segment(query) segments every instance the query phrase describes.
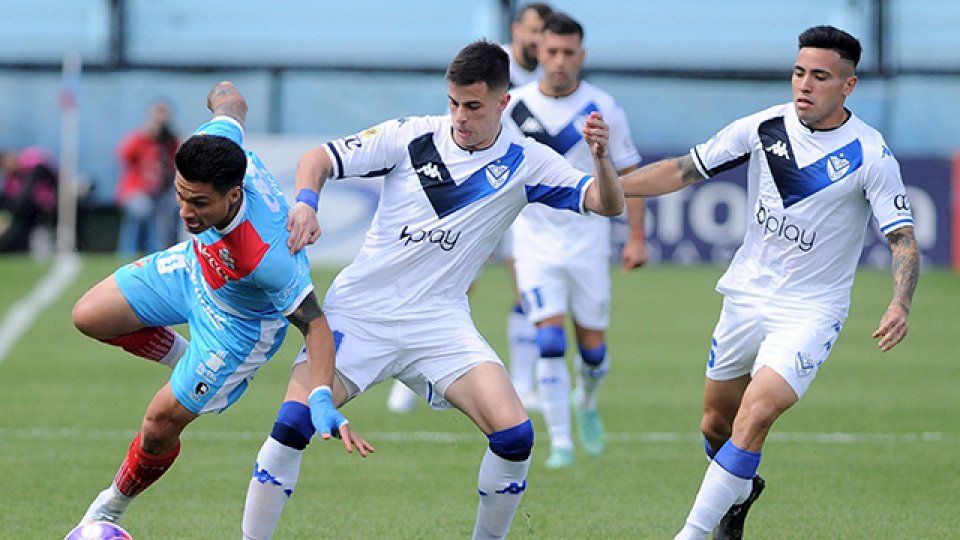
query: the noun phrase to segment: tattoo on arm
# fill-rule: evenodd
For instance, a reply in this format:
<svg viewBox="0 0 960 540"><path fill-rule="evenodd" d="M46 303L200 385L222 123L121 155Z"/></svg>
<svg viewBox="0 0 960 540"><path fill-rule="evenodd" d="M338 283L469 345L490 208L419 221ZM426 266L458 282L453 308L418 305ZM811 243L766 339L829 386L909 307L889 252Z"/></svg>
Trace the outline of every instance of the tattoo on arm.
<svg viewBox="0 0 960 540"><path fill-rule="evenodd" d="M906 312L909 312L915 290L918 283L920 266L919 257L919 250L912 227L905 227L887 234L886 237L890 245L892 254L892 262L891 267L894 285L894 298Z"/></svg>
<svg viewBox="0 0 960 540"><path fill-rule="evenodd" d="M315 294L312 290L296 310L286 318L304 335L306 335L310 324L310 322L323 316L324 314L317 301Z"/></svg>
<svg viewBox="0 0 960 540"><path fill-rule="evenodd" d="M696 167L692 158L688 155L684 155L676 158L676 162L681 174L681 181L686 184L693 184L701 181L705 179Z"/></svg>

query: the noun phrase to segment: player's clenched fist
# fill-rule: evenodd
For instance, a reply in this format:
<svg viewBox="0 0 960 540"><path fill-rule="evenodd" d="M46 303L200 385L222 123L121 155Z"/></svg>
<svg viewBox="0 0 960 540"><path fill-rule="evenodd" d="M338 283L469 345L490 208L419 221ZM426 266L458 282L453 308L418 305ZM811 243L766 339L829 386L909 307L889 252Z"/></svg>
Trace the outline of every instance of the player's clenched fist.
<svg viewBox="0 0 960 540"><path fill-rule="evenodd" d="M605 157L609 138L609 126L605 123L601 114L595 111L590 114L587 118L584 125L583 130L584 139L589 145L594 155L601 157Z"/></svg>

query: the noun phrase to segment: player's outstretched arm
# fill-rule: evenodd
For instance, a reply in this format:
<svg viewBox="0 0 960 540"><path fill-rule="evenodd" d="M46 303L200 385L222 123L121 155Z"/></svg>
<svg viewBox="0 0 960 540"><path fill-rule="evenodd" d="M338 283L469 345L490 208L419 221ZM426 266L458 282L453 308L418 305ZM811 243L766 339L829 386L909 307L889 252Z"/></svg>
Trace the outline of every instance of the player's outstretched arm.
<svg viewBox="0 0 960 540"><path fill-rule="evenodd" d="M313 244L321 236L322 232L318 222L316 213L318 208L319 194L327 178L332 175L333 167L329 157L323 147L315 147L304 154L299 160L295 175L297 193L296 198L297 202L292 208L288 217L287 229L290 233L288 240L288 247L292 255L307 245Z"/></svg>
<svg viewBox="0 0 960 540"><path fill-rule="evenodd" d="M598 112L592 112L586 120L583 129L584 139L590 147L596 173L596 179L587 189L584 202L585 207L592 212L606 216L614 216L622 213L625 205L622 189L618 180L618 176L608 156L609 127Z"/></svg>
<svg viewBox="0 0 960 540"><path fill-rule="evenodd" d="M674 158L664 159L644 166L620 178L625 197L653 197L673 192L705 179L693 163L693 160L688 154Z"/></svg>
<svg viewBox="0 0 960 540"><path fill-rule="evenodd" d="M354 433L350 427L347 419L337 410L332 398L332 390L335 367L335 349L331 329L312 291L288 318L304 335L308 367L310 374L312 391L308 398L312 420L315 428L323 439L334 437L341 438L347 452L352 453L355 447L363 458L374 451L373 447L358 434Z"/></svg>
<svg viewBox="0 0 960 540"><path fill-rule="evenodd" d="M908 330L907 320L915 290L918 282L920 263L919 250L912 225L894 230L886 235L892 254L892 262L891 266L894 288L892 300L882 317L879 326L872 336L875 340L879 337L878 346L882 351L889 351L906 337Z"/></svg>
<svg viewBox="0 0 960 540"><path fill-rule="evenodd" d="M241 126L245 126L245 119L248 108L246 100L234 86L230 81L222 81L212 88L207 97L207 105L209 110L216 116L227 116L232 118L238 122Z"/></svg>

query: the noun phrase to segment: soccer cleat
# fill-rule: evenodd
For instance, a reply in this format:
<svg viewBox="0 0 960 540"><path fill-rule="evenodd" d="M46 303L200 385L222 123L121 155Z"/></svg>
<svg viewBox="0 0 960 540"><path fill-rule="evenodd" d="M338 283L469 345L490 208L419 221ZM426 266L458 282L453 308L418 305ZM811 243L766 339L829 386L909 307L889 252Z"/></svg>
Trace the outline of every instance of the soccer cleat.
<svg viewBox="0 0 960 540"><path fill-rule="evenodd" d="M573 449L567 448L554 448L545 463L545 467L549 469L559 469L568 467L573 465L575 461L575 457Z"/></svg>
<svg viewBox="0 0 960 540"><path fill-rule="evenodd" d="M573 408L576 420L579 441L580 441L588 455L594 456L598 456L602 455L605 449L605 434L603 424L599 414L597 410L588 410L581 408L578 396L578 390L574 390L571 396L573 403Z"/></svg>
<svg viewBox="0 0 960 540"><path fill-rule="evenodd" d="M747 499L742 503L734 505L728 510L718 525L714 530L714 540L737 540L742 539L746 515L751 506L759 497L765 486L765 481L757 474L753 479L752 489Z"/></svg>
<svg viewBox="0 0 960 540"><path fill-rule="evenodd" d="M125 511L129 501L129 499L115 492L112 486L99 493L88 509L79 523L81 525L92 522L99 521L104 521L112 523L117 523Z"/></svg>

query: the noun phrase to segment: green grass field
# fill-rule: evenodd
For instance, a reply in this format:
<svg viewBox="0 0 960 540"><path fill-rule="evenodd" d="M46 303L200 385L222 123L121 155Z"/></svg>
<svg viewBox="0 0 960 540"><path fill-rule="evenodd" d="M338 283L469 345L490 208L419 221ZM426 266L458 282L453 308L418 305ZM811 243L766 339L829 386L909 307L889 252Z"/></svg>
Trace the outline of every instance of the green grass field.
<svg viewBox="0 0 960 540"><path fill-rule="evenodd" d="M916 295L908 340L889 353L879 353L870 335L890 297L890 274L864 271L858 276L851 314L836 348L807 396L775 426L760 466L768 487L750 515L747 537L777 539L904 539L960 538L960 400L957 338L960 334L960 276L946 271L925 272ZM576 467L554 472L542 467L548 446L539 416L534 415L538 436L526 494L512 528L512 539L670 538L683 522L706 467L698 430L704 363L721 299L712 289L721 269L661 266L629 274L614 273L614 314L609 340L614 366L600 401L610 439L606 455L593 460L580 453ZM109 484L139 423L147 402L168 377L167 370L81 336L70 324L70 308L81 293L119 264L113 257L86 257L80 279L41 316L0 365L0 539L59 539L74 525L97 492ZM380 385L344 409L353 426L378 448L367 460L345 454L340 444L316 440L307 448L301 480L278 528L276 539L469 538L475 514L477 469L486 441L460 413L432 411L422 404L410 415L392 415L385 410L386 385ZM238 539L243 502L252 464L277 410L299 338L293 330L282 352L261 371L244 398L223 415L202 417L187 430L177 465L132 505L122 523L138 539ZM497 351L505 352L504 317L511 303L505 270L496 264L484 270L472 300L477 325ZM42 277L49 266L17 258L0 259L0 311L4 312ZM317 271L315 282L322 292L334 272Z"/></svg>

